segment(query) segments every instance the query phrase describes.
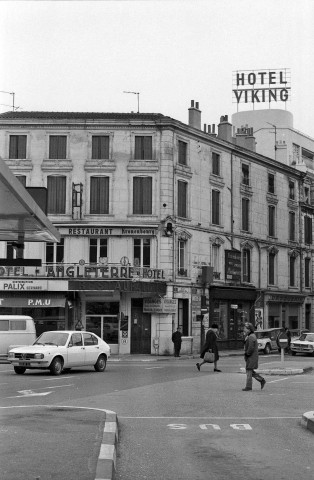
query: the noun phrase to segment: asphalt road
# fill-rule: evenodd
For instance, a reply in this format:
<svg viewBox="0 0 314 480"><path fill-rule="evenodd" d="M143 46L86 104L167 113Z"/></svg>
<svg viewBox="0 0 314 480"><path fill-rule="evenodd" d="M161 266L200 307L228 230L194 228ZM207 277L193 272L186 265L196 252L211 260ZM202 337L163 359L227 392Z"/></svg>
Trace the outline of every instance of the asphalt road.
<svg viewBox="0 0 314 480"><path fill-rule="evenodd" d="M118 414L120 435L116 478L122 480L145 479L156 480L241 479L253 480L294 479L310 480L314 479L313 434L299 426L303 412L313 410L314 374L283 377L269 376L264 390L255 382L253 392L242 392L246 377L238 372L243 365L242 357L225 357L218 362L223 373L214 373L212 365L205 365L199 373L193 359L162 362L109 362L105 373L97 373L89 369L74 370L59 377L53 377L44 372L28 372L22 376L15 375L10 365L0 365L1 459L5 458L9 464L19 450L25 452L25 443L19 445L19 433L31 431L43 409L40 405L78 407L113 410ZM59 465L65 457L69 474L77 462L82 476L73 478L92 480L103 417L100 413L90 418L83 409L78 413L67 415L58 411L64 428L59 430L52 420L46 424L46 431L36 437L37 442L43 441L36 458L42 460L44 448L49 443L50 463ZM19 413L20 422L14 423L9 433L5 431L14 419L13 407L19 409L32 409L32 415ZM56 470L47 469L46 476L42 468L40 480L63 479ZM280 360L280 356L260 356L260 365L272 363ZM70 445L74 449L63 456L59 456ZM11 478L35 479L33 470L30 476Z"/></svg>

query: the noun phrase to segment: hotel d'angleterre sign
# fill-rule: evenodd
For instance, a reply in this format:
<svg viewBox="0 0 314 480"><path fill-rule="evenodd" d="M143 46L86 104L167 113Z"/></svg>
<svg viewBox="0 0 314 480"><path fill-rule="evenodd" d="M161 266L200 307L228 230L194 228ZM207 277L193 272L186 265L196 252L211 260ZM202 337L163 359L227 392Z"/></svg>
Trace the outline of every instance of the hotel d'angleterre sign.
<svg viewBox="0 0 314 480"><path fill-rule="evenodd" d="M233 103L250 103L254 104L261 103L282 102L286 102L290 100L291 92L291 78L290 69L284 68L280 69L273 69L251 70L233 71L232 79L233 95Z"/></svg>

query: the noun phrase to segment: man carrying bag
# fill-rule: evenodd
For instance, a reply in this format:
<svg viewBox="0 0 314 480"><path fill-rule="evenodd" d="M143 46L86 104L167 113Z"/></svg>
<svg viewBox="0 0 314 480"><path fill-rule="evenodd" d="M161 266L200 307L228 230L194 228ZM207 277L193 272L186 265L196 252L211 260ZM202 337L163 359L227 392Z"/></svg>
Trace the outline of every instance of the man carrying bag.
<svg viewBox="0 0 314 480"><path fill-rule="evenodd" d="M204 361L201 363L196 363L197 368L200 372L200 367L205 363L214 363L214 372L222 372L217 367L217 361L219 360L219 356L218 347L216 341L218 337L218 325L214 322L207 332L206 335L205 343L200 356Z"/></svg>

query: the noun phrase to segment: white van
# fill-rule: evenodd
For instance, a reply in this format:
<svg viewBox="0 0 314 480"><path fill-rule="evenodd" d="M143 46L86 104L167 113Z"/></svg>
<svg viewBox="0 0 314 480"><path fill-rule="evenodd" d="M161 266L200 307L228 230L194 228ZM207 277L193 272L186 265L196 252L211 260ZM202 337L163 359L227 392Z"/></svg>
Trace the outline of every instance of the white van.
<svg viewBox="0 0 314 480"><path fill-rule="evenodd" d="M36 333L34 319L28 316L16 315L0 315L0 359L7 359L8 351L16 346L29 345L33 344L36 339Z"/></svg>

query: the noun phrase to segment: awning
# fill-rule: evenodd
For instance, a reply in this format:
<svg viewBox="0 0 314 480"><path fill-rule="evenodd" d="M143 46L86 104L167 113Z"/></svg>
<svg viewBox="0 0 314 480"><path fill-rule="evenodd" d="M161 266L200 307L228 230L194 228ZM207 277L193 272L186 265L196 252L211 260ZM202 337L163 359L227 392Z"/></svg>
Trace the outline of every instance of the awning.
<svg viewBox="0 0 314 480"><path fill-rule="evenodd" d="M110 280L106 281L84 280L70 280L68 288L69 291L77 291L81 290L92 291L115 291L130 292L149 293L153 293L162 295L166 295L167 284L164 282L150 282L126 280Z"/></svg>
<svg viewBox="0 0 314 480"><path fill-rule="evenodd" d="M27 241L32 242L60 242L60 235L58 231L52 224L34 200L21 183L13 174L7 165L0 159L0 240L11 241L15 241L19 243Z"/></svg>
<svg viewBox="0 0 314 480"><path fill-rule="evenodd" d="M209 292L210 298L230 300L247 301L255 301L257 294L255 287L230 287L232 286L219 287L215 286L210 288Z"/></svg>
<svg viewBox="0 0 314 480"><path fill-rule="evenodd" d="M64 295L47 292L35 293L30 293L29 295L14 293L5 293L1 292L0 305L3 309L4 307L15 308L49 308L58 307L65 308L66 295Z"/></svg>

